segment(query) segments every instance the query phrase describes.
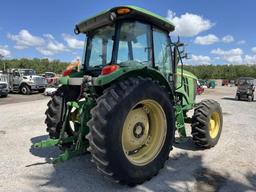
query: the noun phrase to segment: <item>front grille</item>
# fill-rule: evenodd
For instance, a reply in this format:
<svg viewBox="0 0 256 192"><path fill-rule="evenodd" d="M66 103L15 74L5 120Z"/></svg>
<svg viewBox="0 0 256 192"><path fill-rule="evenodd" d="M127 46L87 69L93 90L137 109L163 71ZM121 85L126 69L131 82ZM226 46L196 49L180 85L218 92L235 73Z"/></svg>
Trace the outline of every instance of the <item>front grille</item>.
<svg viewBox="0 0 256 192"><path fill-rule="evenodd" d="M35 84L40 85L44 85L45 83L45 82L44 78L38 77L37 77L33 78L33 79L35 83Z"/></svg>
<svg viewBox="0 0 256 192"><path fill-rule="evenodd" d="M0 88L7 88L7 85L5 84L0 84Z"/></svg>

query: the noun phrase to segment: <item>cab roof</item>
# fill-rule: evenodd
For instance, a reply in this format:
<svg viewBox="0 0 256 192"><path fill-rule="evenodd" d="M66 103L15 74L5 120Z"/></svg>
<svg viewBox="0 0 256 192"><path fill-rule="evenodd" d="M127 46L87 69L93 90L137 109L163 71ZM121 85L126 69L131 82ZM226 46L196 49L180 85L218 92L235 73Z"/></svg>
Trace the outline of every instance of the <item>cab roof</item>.
<svg viewBox="0 0 256 192"><path fill-rule="evenodd" d="M148 22L151 23L159 28L160 28L169 32L170 32L174 31L175 27L170 21L165 18L158 15L142 8L134 6L118 6L120 7L115 7L104 11L77 24L75 28L75 32L76 34L83 33L87 33L90 31L94 30L103 26L113 24L116 20L125 19L143 20ZM120 10L123 9L129 10L130 11L125 13L121 13L117 10Z"/></svg>

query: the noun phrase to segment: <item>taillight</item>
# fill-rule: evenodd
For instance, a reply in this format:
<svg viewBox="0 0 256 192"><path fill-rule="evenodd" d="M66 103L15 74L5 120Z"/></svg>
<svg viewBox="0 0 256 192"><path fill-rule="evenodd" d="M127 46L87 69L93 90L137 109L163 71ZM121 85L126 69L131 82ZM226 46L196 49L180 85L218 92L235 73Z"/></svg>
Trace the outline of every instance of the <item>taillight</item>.
<svg viewBox="0 0 256 192"><path fill-rule="evenodd" d="M101 75L106 75L111 73L117 70L119 67L118 65L108 65L104 67L103 66L101 73Z"/></svg>
<svg viewBox="0 0 256 192"><path fill-rule="evenodd" d="M74 69L68 69L63 72L63 76L66 76L70 74L73 70Z"/></svg>

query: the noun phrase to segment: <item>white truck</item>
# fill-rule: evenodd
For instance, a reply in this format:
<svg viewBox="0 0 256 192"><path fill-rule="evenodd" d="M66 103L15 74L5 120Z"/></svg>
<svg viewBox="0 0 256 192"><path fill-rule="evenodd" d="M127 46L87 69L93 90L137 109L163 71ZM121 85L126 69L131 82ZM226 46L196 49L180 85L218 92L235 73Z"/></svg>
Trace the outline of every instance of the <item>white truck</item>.
<svg viewBox="0 0 256 192"><path fill-rule="evenodd" d="M45 90L47 83L44 77L40 76L36 74L35 70L31 69L13 69L8 72L8 80L10 91L15 92L19 92L25 95L27 95L34 91L39 91L37 92L43 93Z"/></svg>
<svg viewBox="0 0 256 192"><path fill-rule="evenodd" d="M7 97L9 92L8 80L8 76L5 74L0 73L0 97Z"/></svg>

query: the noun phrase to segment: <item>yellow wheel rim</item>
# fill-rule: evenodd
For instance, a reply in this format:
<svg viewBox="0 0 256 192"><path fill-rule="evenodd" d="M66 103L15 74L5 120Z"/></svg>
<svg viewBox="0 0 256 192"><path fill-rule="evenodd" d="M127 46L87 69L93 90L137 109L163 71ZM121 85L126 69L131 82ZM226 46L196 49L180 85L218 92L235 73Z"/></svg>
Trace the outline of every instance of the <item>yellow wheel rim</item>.
<svg viewBox="0 0 256 192"><path fill-rule="evenodd" d="M213 112L210 119L208 127L209 127L209 130L210 136L212 139L216 138L217 134L218 135L220 127L220 116L218 112Z"/></svg>
<svg viewBox="0 0 256 192"><path fill-rule="evenodd" d="M143 100L135 105L129 112L126 118L123 126L122 135L122 147L125 154L128 160L133 164L138 166L142 166L147 164L154 160L157 156L161 150L165 141L167 130L167 126L166 117L164 111L160 105L156 101L152 100Z"/></svg>

